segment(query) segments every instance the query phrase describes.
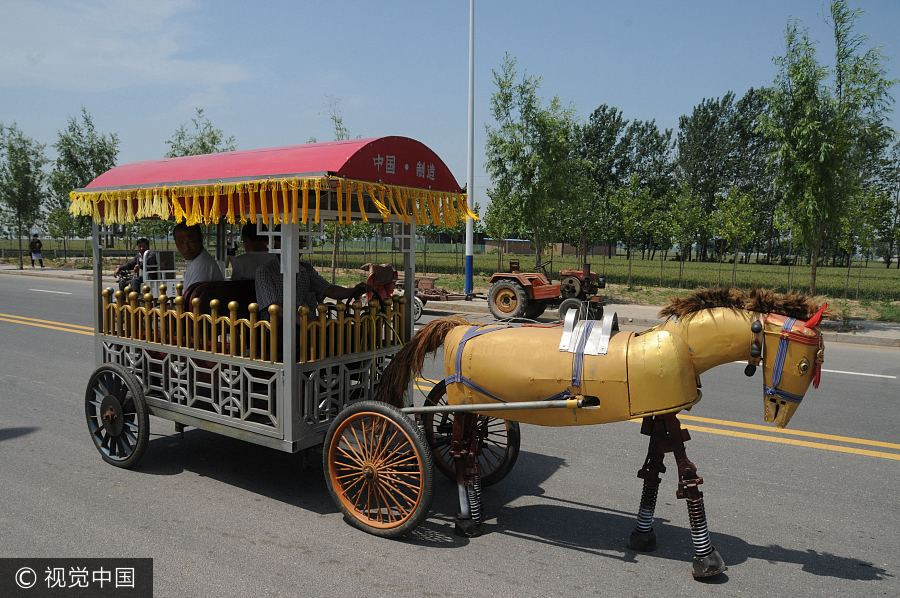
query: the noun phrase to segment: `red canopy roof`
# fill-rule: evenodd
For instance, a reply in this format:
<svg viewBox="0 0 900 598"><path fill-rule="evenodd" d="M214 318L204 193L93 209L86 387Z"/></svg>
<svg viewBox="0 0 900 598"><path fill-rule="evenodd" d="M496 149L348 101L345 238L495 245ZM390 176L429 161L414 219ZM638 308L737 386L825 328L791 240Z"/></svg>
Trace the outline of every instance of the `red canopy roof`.
<svg viewBox="0 0 900 598"><path fill-rule="evenodd" d="M179 185L260 179L270 177L303 176L330 174L351 179L457 193L462 191L453 175L436 153L420 142L407 137L390 136L384 137L210 154L127 164L115 167L93 180L85 189L93 191L168 185Z"/></svg>

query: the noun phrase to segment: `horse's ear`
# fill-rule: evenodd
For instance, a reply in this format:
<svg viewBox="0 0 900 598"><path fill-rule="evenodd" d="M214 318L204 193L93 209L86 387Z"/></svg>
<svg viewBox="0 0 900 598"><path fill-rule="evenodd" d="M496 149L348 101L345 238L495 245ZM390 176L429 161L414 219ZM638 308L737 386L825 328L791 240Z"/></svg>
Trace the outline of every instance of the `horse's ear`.
<svg viewBox="0 0 900 598"><path fill-rule="evenodd" d="M827 303L824 303L819 309L811 318L804 323L805 327L810 329L815 328L820 324L823 315L827 307Z"/></svg>

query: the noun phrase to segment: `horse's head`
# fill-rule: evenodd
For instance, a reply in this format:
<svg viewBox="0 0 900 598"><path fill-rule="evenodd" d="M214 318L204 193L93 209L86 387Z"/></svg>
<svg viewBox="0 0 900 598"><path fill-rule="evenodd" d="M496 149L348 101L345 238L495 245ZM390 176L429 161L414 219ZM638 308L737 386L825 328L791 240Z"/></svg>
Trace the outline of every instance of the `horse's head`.
<svg viewBox="0 0 900 598"><path fill-rule="evenodd" d="M753 328L757 335L764 337L763 364L764 394L764 417L766 422L772 422L782 428L786 426L801 402L811 383L818 388L822 363L824 359L824 344L818 326L826 306L823 305L816 314L805 322L785 315L771 314L761 317L762 326L755 322Z"/></svg>

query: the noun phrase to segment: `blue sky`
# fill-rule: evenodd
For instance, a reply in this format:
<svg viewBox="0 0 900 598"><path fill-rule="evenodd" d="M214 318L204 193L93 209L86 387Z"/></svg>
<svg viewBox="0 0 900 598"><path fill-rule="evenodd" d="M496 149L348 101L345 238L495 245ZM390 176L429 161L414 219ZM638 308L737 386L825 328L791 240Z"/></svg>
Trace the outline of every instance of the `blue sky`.
<svg viewBox="0 0 900 598"><path fill-rule="evenodd" d="M324 141L332 138L327 105L337 100L352 136L406 135L423 141L444 158L460 182L465 184L468 0L278 1L239 2L188 0L51 2L0 0L0 123L16 122L30 135L49 145L82 105L92 113L101 132L117 131L121 140L120 163L162 157L174 128L192 116L194 106L204 106L213 123L235 137L241 149L302 143L312 136ZM775 72L772 57L783 52L783 34L788 18L798 18L818 42L821 61L831 62L826 0L764 1L576 1L476 0L476 199L484 206L484 188L489 182L481 167L492 72L507 51L517 58L521 69L543 77L541 92L545 98L554 95L575 106L582 119L603 102L620 107L628 118L652 119L669 128L703 98L771 83ZM900 1L853 1L851 5L865 10L857 28L884 51L888 76L900 80ZM895 110L890 122L898 130L900 122Z"/></svg>

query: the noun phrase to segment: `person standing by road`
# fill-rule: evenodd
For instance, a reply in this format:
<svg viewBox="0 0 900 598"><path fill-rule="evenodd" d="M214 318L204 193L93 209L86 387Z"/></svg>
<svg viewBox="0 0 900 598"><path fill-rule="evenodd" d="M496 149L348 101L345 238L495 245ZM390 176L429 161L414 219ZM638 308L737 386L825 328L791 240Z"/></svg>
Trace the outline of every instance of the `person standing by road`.
<svg viewBox="0 0 900 598"><path fill-rule="evenodd" d="M41 268L44 268L42 250L42 243L37 233L35 233L29 244L29 249L31 256L31 265L34 269L36 259L39 263Z"/></svg>

